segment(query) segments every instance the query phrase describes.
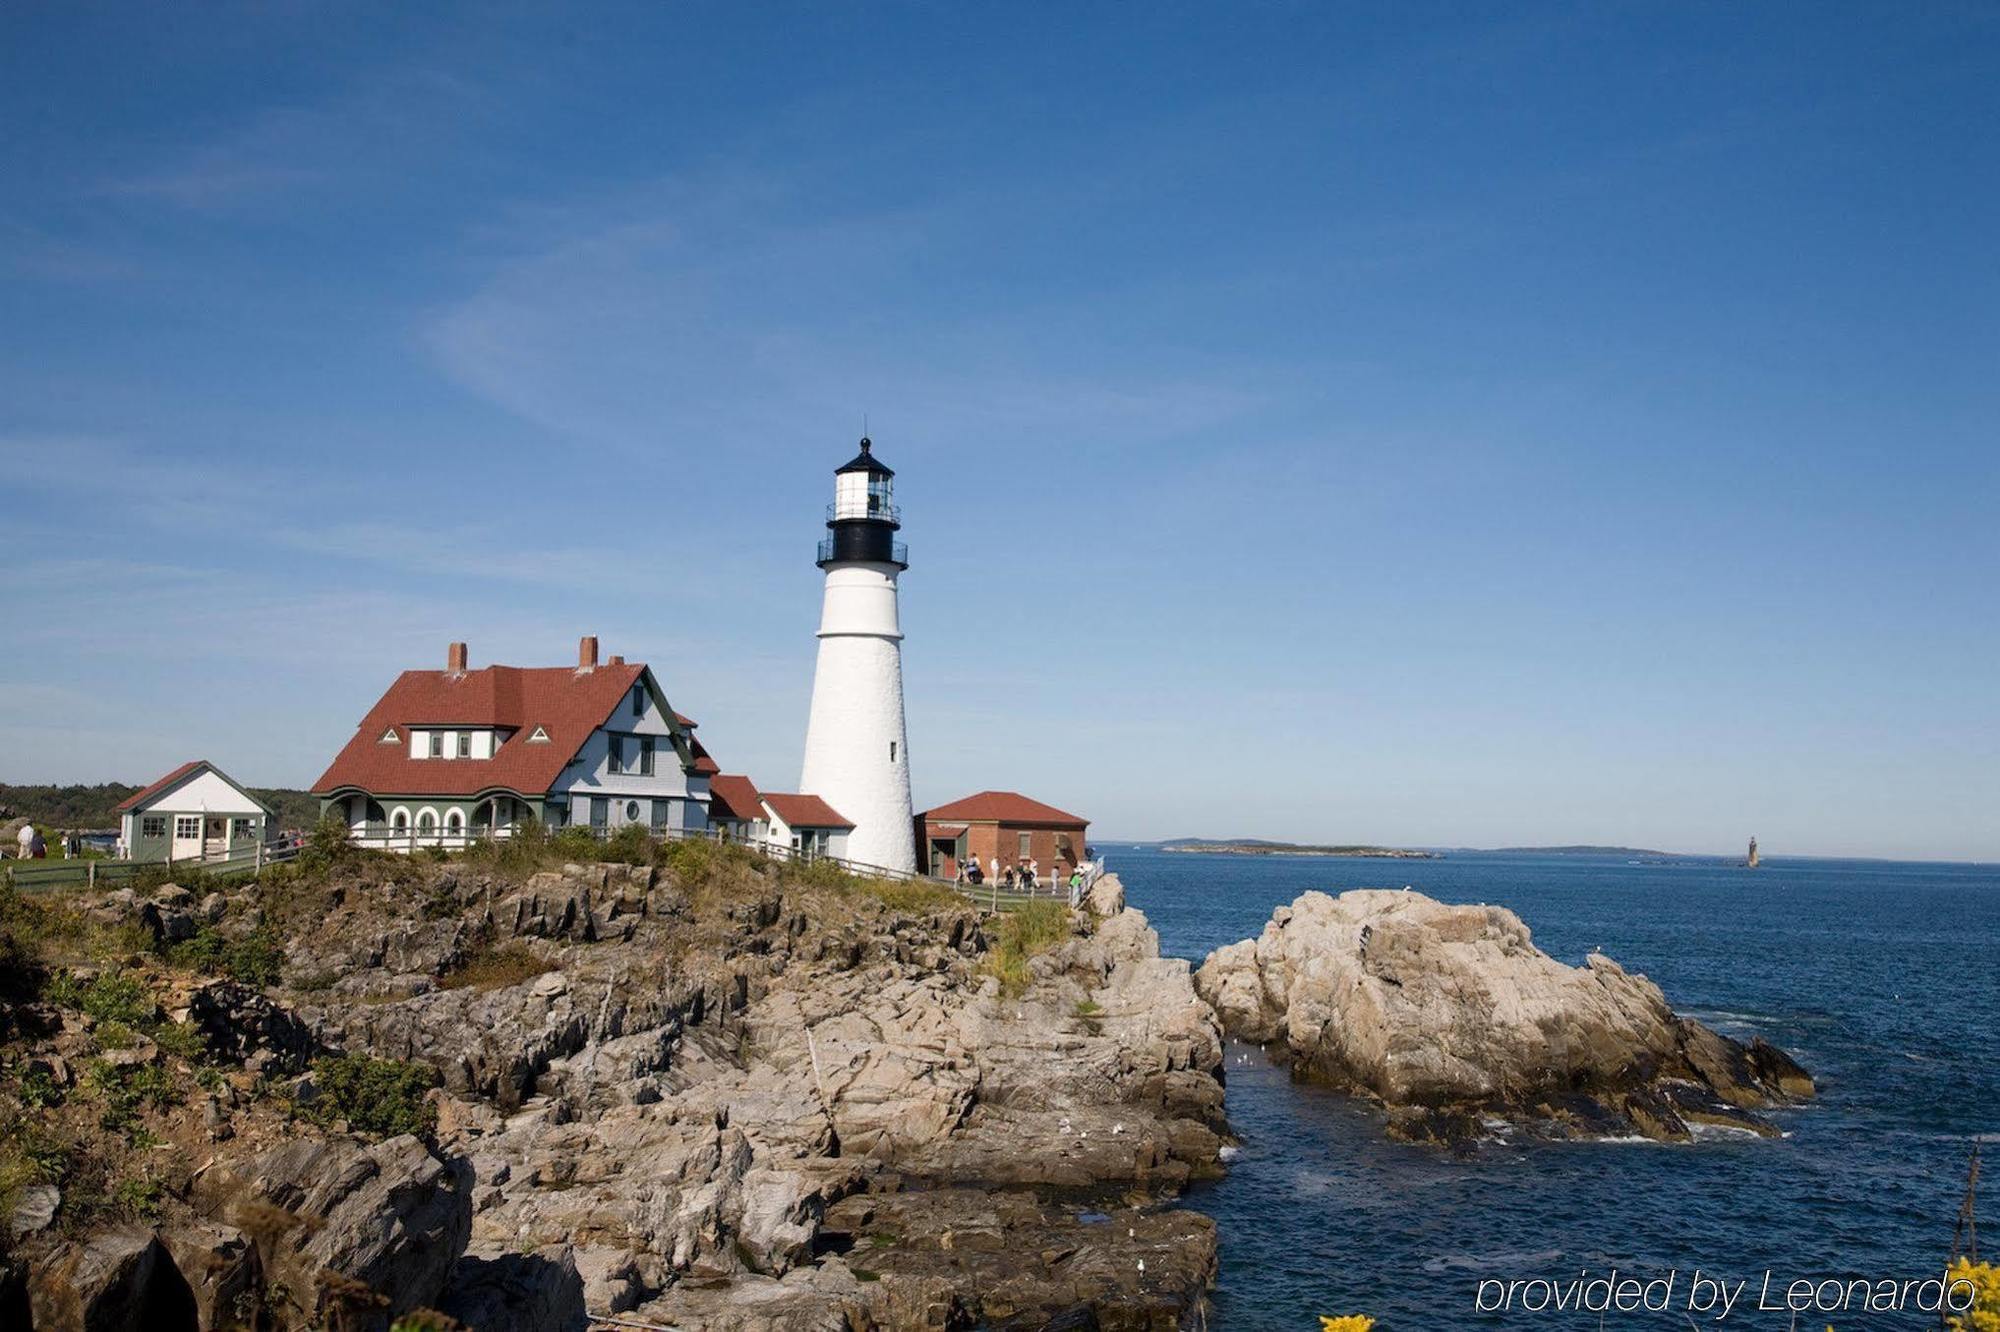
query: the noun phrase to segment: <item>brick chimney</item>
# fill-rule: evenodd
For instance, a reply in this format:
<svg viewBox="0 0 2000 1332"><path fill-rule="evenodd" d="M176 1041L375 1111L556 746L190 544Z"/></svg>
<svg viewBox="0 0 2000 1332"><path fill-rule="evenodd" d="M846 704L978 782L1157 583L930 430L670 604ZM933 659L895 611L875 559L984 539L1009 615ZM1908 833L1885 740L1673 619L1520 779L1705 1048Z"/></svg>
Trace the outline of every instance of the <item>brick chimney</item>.
<svg viewBox="0 0 2000 1332"><path fill-rule="evenodd" d="M464 674L467 670L467 645L463 642L453 642L448 645L447 663L446 672L454 674Z"/></svg>
<svg viewBox="0 0 2000 1332"><path fill-rule="evenodd" d="M621 666L625 664L625 660L623 656L619 654L613 654L609 659L609 665L614 666Z"/></svg>
<svg viewBox="0 0 2000 1332"><path fill-rule="evenodd" d="M595 635L581 637L579 645L578 672L594 670L598 664L598 640Z"/></svg>

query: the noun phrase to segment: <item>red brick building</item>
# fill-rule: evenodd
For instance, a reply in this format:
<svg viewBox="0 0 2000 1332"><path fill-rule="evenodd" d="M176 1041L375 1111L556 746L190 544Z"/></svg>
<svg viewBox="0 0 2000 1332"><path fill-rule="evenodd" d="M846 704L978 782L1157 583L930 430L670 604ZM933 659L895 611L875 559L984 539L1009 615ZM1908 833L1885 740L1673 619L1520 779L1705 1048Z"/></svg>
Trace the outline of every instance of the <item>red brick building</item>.
<svg viewBox="0 0 2000 1332"><path fill-rule="evenodd" d="M1086 857L1087 820L1015 792L987 791L928 810L919 816L923 837L918 864L941 877L955 877L960 862L975 862L987 873L996 859L1002 870L1022 867L1035 860L1039 876L1045 879L1053 872L1064 877Z"/></svg>

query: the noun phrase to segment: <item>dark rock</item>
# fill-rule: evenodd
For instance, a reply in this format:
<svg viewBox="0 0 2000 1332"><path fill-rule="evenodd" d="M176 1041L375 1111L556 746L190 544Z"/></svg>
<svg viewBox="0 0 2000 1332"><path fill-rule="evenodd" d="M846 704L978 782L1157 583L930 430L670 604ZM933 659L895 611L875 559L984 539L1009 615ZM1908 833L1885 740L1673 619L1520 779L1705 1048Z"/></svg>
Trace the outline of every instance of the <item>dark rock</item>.
<svg viewBox="0 0 2000 1332"><path fill-rule="evenodd" d="M309 1027L297 1014L258 991L235 982L218 980L206 983L188 995L189 1020L196 1024L209 1048L221 1057L241 1063L262 1055L260 1071L276 1075L291 1075L302 1071L317 1052L317 1044Z"/></svg>
<svg viewBox="0 0 2000 1332"><path fill-rule="evenodd" d="M460 1258L438 1310L481 1332L580 1332L588 1325L583 1285L571 1247L567 1245L526 1255L484 1245Z"/></svg>
<svg viewBox="0 0 2000 1332"><path fill-rule="evenodd" d="M257 1251L242 1231L198 1218L187 1218L163 1227L159 1235L193 1294L200 1332L215 1332L254 1325L261 1288L261 1273Z"/></svg>

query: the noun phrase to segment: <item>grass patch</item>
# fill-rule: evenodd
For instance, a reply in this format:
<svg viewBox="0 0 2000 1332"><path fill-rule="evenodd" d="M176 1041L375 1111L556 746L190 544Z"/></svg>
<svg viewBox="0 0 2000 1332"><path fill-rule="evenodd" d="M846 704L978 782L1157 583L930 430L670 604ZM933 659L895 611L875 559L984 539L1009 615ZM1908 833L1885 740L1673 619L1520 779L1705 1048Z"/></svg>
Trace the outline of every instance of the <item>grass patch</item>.
<svg viewBox="0 0 2000 1332"><path fill-rule="evenodd" d="M439 980L440 989L469 988L479 990L491 990L518 984L551 971L555 968L517 940L482 949L470 956L458 967Z"/></svg>
<svg viewBox="0 0 2000 1332"><path fill-rule="evenodd" d="M1032 977L1028 967L1028 960L1055 947L1070 936L1069 914L1066 906L1054 900L1036 900L999 917L994 931L994 941L985 966L985 971L999 980L1002 993L1010 997L1017 996L1025 990Z"/></svg>
<svg viewBox="0 0 2000 1332"><path fill-rule="evenodd" d="M854 881L854 885L861 894L873 897L892 909L911 914L922 914L968 906L968 900L950 887L926 880L893 880L868 878Z"/></svg>
<svg viewBox="0 0 2000 1332"><path fill-rule="evenodd" d="M424 1095L440 1081L435 1071L427 1065L354 1054L317 1059L312 1070L316 1096L297 1107L301 1116L326 1128L344 1120L349 1130L364 1137L387 1138L407 1133L430 1135L436 1128L436 1110Z"/></svg>

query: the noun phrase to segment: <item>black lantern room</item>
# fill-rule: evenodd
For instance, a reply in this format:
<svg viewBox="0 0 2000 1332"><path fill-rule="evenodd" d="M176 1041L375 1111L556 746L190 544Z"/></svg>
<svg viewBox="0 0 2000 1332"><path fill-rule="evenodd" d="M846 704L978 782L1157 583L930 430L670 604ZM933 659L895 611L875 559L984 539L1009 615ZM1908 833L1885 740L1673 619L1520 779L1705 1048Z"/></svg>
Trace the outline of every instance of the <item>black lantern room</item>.
<svg viewBox="0 0 2000 1332"><path fill-rule="evenodd" d="M833 563L852 562L884 563L907 569L907 548L893 539L901 524L893 499L893 471L872 455L872 442L865 436L860 442L860 454L836 470L836 500L826 510L828 535L818 545L818 565L823 569Z"/></svg>

